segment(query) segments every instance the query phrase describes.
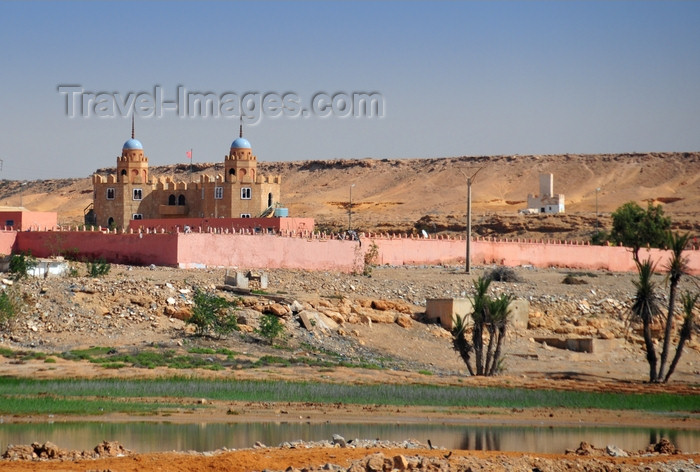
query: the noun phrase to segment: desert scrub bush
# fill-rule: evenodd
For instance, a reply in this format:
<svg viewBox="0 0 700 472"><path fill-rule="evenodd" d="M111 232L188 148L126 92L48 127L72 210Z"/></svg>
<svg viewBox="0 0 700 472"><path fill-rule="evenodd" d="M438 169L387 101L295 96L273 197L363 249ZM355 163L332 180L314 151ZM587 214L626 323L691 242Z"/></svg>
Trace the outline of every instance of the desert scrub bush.
<svg viewBox="0 0 700 472"><path fill-rule="evenodd" d="M379 258L378 246L373 240L367 252L365 253L364 258L363 275L367 276L371 276L373 270L376 266Z"/></svg>
<svg viewBox="0 0 700 472"><path fill-rule="evenodd" d="M16 289L4 289L0 294L0 330L5 330L20 311L21 305L21 297Z"/></svg>
<svg viewBox="0 0 700 472"><path fill-rule="evenodd" d="M280 337L284 329L284 327L278 317L272 314L264 314L260 320L259 328L255 329L255 332L263 337L269 344L273 344L276 339Z"/></svg>
<svg viewBox="0 0 700 472"><path fill-rule="evenodd" d="M24 252L12 255L9 262L9 272L13 275L13 279L18 280L27 277L30 270L32 270L38 263L37 259L32 256L30 250L25 253Z"/></svg>
<svg viewBox="0 0 700 472"><path fill-rule="evenodd" d="M562 281L563 284L571 285L575 285L588 284L586 280L575 277L573 274L567 274Z"/></svg>
<svg viewBox="0 0 700 472"><path fill-rule="evenodd" d="M499 266L492 269L485 274L484 278L490 281L509 282L521 282L522 280L515 272L512 268L503 266Z"/></svg>
<svg viewBox="0 0 700 472"><path fill-rule="evenodd" d="M103 258L99 258L94 261L90 261L86 262L87 272L88 276L96 278L97 277L103 276L108 274L112 266Z"/></svg>
<svg viewBox="0 0 700 472"><path fill-rule="evenodd" d="M195 326L195 332L196 336L215 335L219 337L227 335L239 329L232 303L222 297L196 289L193 298L194 304L192 315L186 322Z"/></svg>

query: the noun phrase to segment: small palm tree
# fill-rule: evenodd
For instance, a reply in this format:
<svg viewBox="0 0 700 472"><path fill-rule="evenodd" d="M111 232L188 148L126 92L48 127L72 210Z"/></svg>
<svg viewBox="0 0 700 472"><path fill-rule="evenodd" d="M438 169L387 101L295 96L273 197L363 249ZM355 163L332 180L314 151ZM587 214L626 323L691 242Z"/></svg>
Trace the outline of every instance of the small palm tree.
<svg viewBox="0 0 700 472"><path fill-rule="evenodd" d="M509 294L501 294L501 296L490 301L490 314L491 318L490 329L491 337L489 343L489 353L485 367L485 372L489 375L495 375L498 368L501 354L502 345L505 338L508 322L509 310L510 304L514 297Z"/></svg>
<svg viewBox="0 0 700 472"><path fill-rule="evenodd" d="M475 291L472 316L474 323L472 334L472 345L474 349L477 375L485 375L484 367L483 336L484 329L486 325L490 320L488 289L491 282L490 278L479 277L473 284Z"/></svg>
<svg viewBox="0 0 700 472"><path fill-rule="evenodd" d="M669 300L664 337L663 345L659 361L658 380L664 379L664 370L670 347L673 330L673 319L677 290L678 285L682 276L687 273L688 265L688 259L682 255L690 239L690 233L682 235L676 233L666 232L666 245L672 252L672 256L666 268L668 273L667 278L669 282Z"/></svg>
<svg viewBox="0 0 700 472"><path fill-rule="evenodd" d="M633 315L642 321L643 327L643 335L645 343L647 360L649 364L650 371L649 382L657 382L657 369L656 371L657 360L651 332L651 325L653 321L661 312L655 297L656 284L652 281L652 277L655 271L655 264L649 259L637 263L638 275L638 280L633 282L636 289L634 300L631 310Z"/></svg>
<svg viewBox="0 0 700 472"><path fill-rule="evenodd" d="M475 375L474 371L471 365L471 354L473 350L473 346L469 342L465 336L466 326L465 318L459 316L455 316L453 321L452 338L454 348L460 355L466 365L471 376Z"/></svg>
<svg viewBox="0 0 700 472"><path fill-rule="evenodd" d="M668 372L663 380L664 382L668 382L668 380L673 373L681 356L684 345L691 337L694 320L694 309L700 296L700 294L691 295L689 292L685 292L681 297L681 301L683 308L684 318L675 355L669 367Z"/></svg>

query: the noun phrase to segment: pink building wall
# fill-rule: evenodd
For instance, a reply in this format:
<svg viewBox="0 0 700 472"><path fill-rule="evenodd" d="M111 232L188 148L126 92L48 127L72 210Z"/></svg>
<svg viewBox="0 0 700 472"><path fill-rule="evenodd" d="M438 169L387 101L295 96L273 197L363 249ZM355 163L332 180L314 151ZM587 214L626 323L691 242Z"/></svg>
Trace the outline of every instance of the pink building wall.
<svg viewBox="0 0 700 472"><path fill-rule="evenodd" d="M152 264L176 267L202 267L211 266L253 268L294 268L312 270L361 271L365 253L374 242L378 246L379 264L403 265L418 264L464 263L466 246L463 239L428 239L381 236L363 237L361 246L357 241L332 239L316 235L310 236L281 237L267 234L225 234L218 232L116 234L116 233L64 231L0 232L0 253L6 253L30 250L35 256L44 257L77 250L80 256L92 259L103 257L112 262L140 265ZM485 265L496 264L514 266L526 264L544 268L553 267L593 270L601 269L618 272L634 271L635 267L630 250L622 247L595 246L549 242L495 241L478 240L471 243L472 265ZM661 271L670 257L670 252L653 249L640 251L641 258L652 257ZM700 250L686 250L690 273L700 276Z"/></svg>
<svg viewBox="0 0 700 472"><path fill-rule="evenodd" d="M0 210L0 227L7 227L15 230L24 231L30 230L37 231L41 231L57 227L57 212L41 212L22 210L12 210L8 211ZM9 224L11 222L14 224Z"/></svg>

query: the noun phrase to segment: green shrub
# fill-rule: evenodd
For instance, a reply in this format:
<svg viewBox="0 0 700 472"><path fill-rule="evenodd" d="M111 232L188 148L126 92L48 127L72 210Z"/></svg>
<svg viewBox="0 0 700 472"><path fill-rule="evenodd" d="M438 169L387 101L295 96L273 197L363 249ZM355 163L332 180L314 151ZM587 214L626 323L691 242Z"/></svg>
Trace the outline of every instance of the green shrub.
<svg viewBox="0 0 700 472"><path fill-rule="evenodd" d="M94 261L90 261L86 262L86 265L88 276L93 277L99 277L108 274L111 268L110 264L106 262L104 258L100 258Z"/></svg>
<svg viewBox="0 0 700 472"><path fill-rule="evenodd" d="M218 336L224 336L239 330L236 316L234 310L232 310L232 303L221 297L195 289L194 300L194 306L192 312L192 316L185 322L195 325L195 335L201 336L214 334Z"/></svg>
<svg viewBox="0 0 700 472"><path fill-rule="evenodd" d="M38 261L31 254L31 252L15 254L11 256L9 264L9 270L15 280L19 280L28 276L28 272L36 266Z"/></svg>
<svg viewBox="0 0 700 472"><path fill-rule="evenodd" d="M0 329L5 329L14 317L19 313L21 304L20 297L15 289L6 289L0 293Z"/></svg>
<svg viewBox="0 0 700 472"><path fill-rule="evenodd" d="M263 337L271 344L282 334L284 327L277 316L270 314L264 314L260 320L260 326L254 331Z"/></svg>
<svg viewBox="0 0 700 472"><path fill-rule="evenodd" d="M594 232L591 238L591 245L607 245L610 240L610 234L603 230L599 230Z"/></svg>

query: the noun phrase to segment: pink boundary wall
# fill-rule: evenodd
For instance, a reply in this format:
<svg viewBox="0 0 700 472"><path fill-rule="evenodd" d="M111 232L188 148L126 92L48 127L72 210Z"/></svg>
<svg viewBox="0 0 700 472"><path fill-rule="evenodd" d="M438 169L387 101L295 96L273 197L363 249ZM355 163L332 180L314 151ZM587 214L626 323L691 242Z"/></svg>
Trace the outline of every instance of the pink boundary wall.
<svg viewBox="0 0 700 472"><path fill-rule="evenodd" d="M356 241L334 239L318 233L287 236L264 234L227 234L219 232L194 233L136 233L132 234L91 231L81 232L75 231L15 232L0 232L0 252L6 253L31 250L35 256L46 257L65 251L79 250L81 255L92 259L102 257L111 262L139 265L153 264L176 267L213 267L288 268L350 272L362 269L364 254L374 242L378 247L380 264L400 265L454 263L464 263L466 248L464 239L434 238L428 239L382 235L363 236L361 245ZM622 247L592 246L585 244L567 244L550 241L540 242L479 240L472 242L472 265L498 264L512 266L528 264L538 267L554 267L623 272L636 270L630 250ZM662 270L670 255L669 251L652 249L640 251L641 258L651 257ZM691 274L700 275L700 250L686 250Z"/></svg>

